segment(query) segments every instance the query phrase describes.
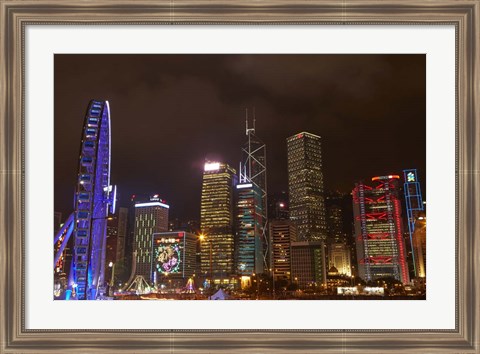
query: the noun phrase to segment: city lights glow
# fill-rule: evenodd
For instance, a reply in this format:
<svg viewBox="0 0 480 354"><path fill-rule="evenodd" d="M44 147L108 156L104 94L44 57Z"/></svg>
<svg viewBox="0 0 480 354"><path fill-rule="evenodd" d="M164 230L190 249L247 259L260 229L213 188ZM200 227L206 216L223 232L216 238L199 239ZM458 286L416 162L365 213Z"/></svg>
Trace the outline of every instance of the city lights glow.
<svg viewBox="0 0 480 354"><path fill-rule="evenodd" d="M141 207L156 206L160 206L168 209L169 207L170 206L163 203L157 202L150 202L148 203L143 203L135 204L135 206L136 208Z"/></svg>
<svg viewBox="0 0 480 354"><path fill-rule="evenodd" d="M393 179L400 179L400 176L398 175L390 175L386 176L377 176L372 178L371 180L374 181L380 180Z"/></svg>
<svg viewBox="0 0 480 354"><path fill-rule="evenodd" d="M220 167L220 163L216 162L211 162L213 163L205 163L204 167L204 171L214 171L219 169Z"/></svg>
<svg viewBox="0 0 480 354"><path fill-rule="evenodd" d="M237 189L241 189L250 188L253 186L250 182L249 184L241 184L237 185Z"/></svg>

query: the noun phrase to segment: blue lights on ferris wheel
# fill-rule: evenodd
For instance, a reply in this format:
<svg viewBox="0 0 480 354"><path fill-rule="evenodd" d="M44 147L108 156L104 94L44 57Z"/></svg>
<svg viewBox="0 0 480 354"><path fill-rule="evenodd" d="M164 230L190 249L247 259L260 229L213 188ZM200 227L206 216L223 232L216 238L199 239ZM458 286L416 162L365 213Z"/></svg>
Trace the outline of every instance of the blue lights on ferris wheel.
<svg viewBox="0 0 480 354"><path fill-rule="evenodd" d="M85 117L81 147L81 154L79 158L77 186L74 197L74 211L67 221L68 225L61 229L54 239L56 240L63 239L62 244L55 257L54 268L65 247L70 235L74 235L74 242L72 262L69 283L70 287L66 293L66 299L89 300L97 299L105 282L104 275L105 252L107 219L109 212L115 213L116 199L116 186L110 185L111 138L110 125L110 113L108 101L91 100Z"/></svg>

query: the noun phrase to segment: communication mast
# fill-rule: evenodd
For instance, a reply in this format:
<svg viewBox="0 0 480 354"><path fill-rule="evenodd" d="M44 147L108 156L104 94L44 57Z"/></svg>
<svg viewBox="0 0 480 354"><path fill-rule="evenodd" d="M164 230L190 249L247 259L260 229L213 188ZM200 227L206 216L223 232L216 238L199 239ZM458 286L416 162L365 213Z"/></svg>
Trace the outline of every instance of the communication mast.
<svg viewBox="0 0 480 354"><path fill-rule="evenodd" d="M268 271L268 255L269 251L267 223L267 180L266 153L266 144L255 135L255 125L256 123L255 108L253 108L253 123L249 128L249 122L248 107L246 110L246 128L245 132L248 139L242 149L242 162L240 166L240 183L251 183L257 187L261 193L261 210L260 212L262 221L261 223L263 243L263 252L264 266Z"/></svg>

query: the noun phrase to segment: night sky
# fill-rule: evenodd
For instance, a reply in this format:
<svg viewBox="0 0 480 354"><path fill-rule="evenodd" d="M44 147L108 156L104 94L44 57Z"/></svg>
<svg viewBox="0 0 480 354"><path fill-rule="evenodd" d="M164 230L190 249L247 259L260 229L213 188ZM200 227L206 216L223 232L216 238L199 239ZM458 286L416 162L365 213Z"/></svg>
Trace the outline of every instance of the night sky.
<svg viewBox="0 0 480 354"><path fill-rule="evenodd" d="M185 219L199 219L202 175L205 159L225 161L237 170L241 155L241 147L245 141L245 108L256 108L256 135L267 144L268 192L288 191L287 178L286 138L303 130L322 137L323 170L326 189L350 192L357 180L368 180L374 175L401 174L405 168L417 168L424 191L426 164L426 55L70 55L56 54L55 58L54 79L54 137L54 208L66 217L73 211L73 199L84 116L89 99L105 99L110 101L112 138L111 182L117 185L120 205L126 205L132 194L158 194L170 204L170 216Z"/></svg>

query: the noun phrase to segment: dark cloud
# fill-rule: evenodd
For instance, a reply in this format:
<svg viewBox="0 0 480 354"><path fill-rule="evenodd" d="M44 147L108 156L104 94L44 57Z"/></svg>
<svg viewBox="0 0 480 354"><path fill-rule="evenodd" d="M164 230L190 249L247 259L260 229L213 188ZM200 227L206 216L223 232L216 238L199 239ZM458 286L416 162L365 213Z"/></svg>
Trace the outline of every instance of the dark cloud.
<svg viewBox="0 0 480 354"><path fill-rule="evenodd" d="M286 138L302 130L322 135L325 183L329 189L351 190L355 181L379 174L400 173L403 168L418 168L421 178L425 181L426 137L425 110L425 55L55 55L55 209L67 213L71 211L83 117L88 101L93 98L109 99L112 113L112 182L118 185L123 202L130 194L158 192L172 204L171 214L181 217L198 217L202 169L205 158L222 159L237 168L242 144L245 138L245 107L256 107L257 135L266 142L268 154L268 189L272 191L287 190Z"/></svg>

